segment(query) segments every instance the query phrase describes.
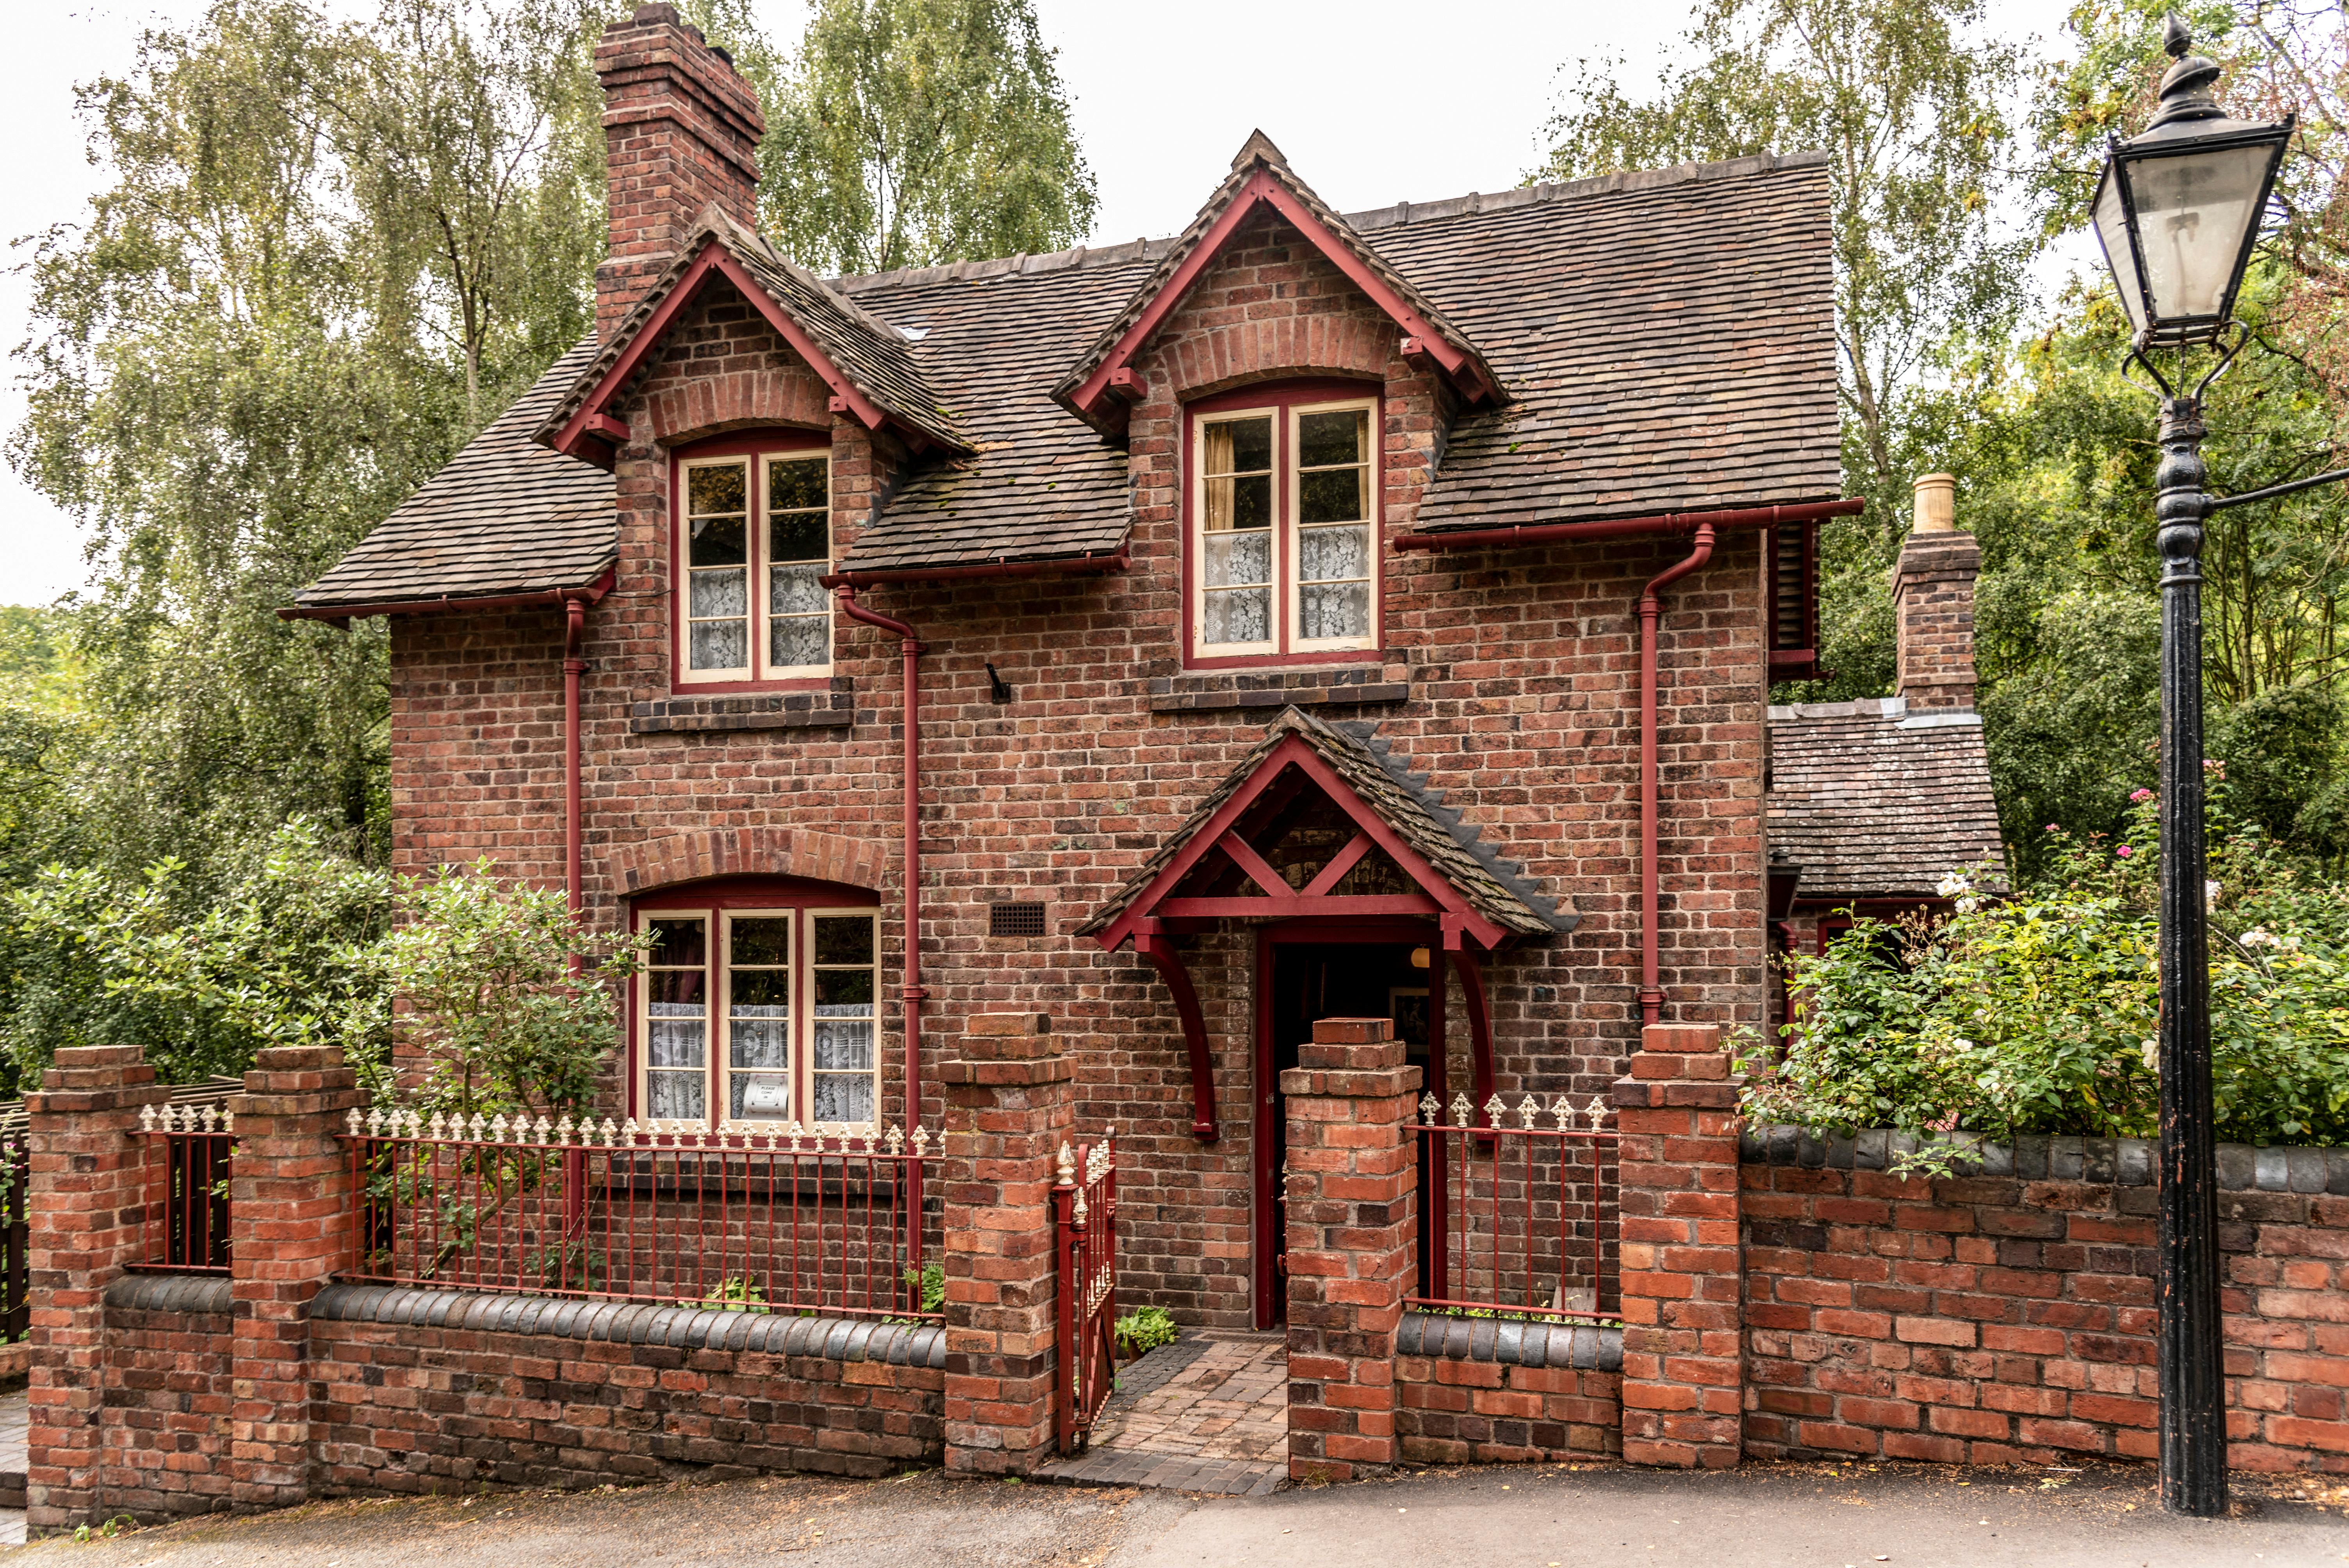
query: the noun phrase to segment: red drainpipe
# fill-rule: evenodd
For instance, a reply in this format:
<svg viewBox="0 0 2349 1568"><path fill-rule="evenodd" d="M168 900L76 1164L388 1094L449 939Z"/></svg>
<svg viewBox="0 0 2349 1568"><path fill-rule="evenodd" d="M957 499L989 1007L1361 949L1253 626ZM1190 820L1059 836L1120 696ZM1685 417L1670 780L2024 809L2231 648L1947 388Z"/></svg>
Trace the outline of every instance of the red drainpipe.
<svg viewBox="0 0 2349 1568"><path fill-rule="evenodd" d="M581 779L582 764L581 686L586 663L581 655L585 603L577 595L565 597L565 646L564 662L565 722L565 864L567 905L574 919L584 912L584 884ZM574 974L579 966L579 955L574 954L572 961Z"/></svg>
<svg viewBox="0 0 2349 1568"><path fill-rule="evenodd" d="M1664 994L1659 984L1658 764L1657 633L1661 612L1659 591L1707 563L1714 543L1714 526L1709 521L1698 525L1692 552L1655 577L1643 589L1637 604L1640 633L1641 894L1641 980L1639 995L1643 1026L1661 1023Z"/></svg>
<svg viewBox="0 0 2349 1568"><path fill-rule="evenodd" d="M917 660L924 648L908 623L874 612L856 603L854 587L843 582L835 592L848 616L900 638L904 662L904 813L905 917L903 999L905 1072L905 1120L910 1125L919 1121L919 1010L926 995L919 982L919 833L917 814L919 779L919 696ZM911 1269L918 1275L921 1266L921 1215L918 1165L909 1164L908 1246Z"/></svg>

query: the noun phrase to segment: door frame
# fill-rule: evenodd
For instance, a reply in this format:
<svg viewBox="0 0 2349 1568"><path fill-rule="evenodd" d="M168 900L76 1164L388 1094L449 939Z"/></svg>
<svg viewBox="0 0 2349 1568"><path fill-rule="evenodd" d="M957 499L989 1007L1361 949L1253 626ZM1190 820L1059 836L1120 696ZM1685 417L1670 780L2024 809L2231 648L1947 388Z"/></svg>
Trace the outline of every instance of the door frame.
<svg viewBox="0 0 2349 1568"><path fill-rule="evenodd" d="M1285 1240L1278 1233L1279 1177L1274 1117L1282 1114L1275 1063L1272 975L1276 946L1365 944L1425 946L1430 949L1429 1012L1431 1088L1443 1089L1445 1015L1442 928L1435 919L1387 918L1352 921L1292 920L1257 926L1254 960L1255 1019L1250 1119L1253 1177L1251 1186L1251 1300L1254 1326L1264 1331L1285 1322L1285 1280L1276 1266Z"/></svg>

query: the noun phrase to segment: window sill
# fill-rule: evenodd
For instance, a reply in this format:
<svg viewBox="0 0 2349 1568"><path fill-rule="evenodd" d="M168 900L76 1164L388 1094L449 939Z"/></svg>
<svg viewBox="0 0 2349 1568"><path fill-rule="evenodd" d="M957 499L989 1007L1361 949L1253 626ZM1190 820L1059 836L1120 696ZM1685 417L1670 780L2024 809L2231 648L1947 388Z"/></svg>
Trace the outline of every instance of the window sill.
<svg viewBox="0 0 2349 1568"><path fill-rule="evenodd" d="M630 709L629 728L633 734L741 731L793 728L848 728L854 723L854 704L851 679L838 676L828 682L829 688L710 696L680 696L635 703Z"/></svg>
<svg viewBox="0 0 2349 1568"><path fill-rule="evenodd" d="M1274 709L1288 707L1361 707L1402 703L1410 697L1410 683L1394 662L1380 665L1312 667L1271 671L1198 672L1151 678L1148 685L1149 708L1156 713Z"/></svg>

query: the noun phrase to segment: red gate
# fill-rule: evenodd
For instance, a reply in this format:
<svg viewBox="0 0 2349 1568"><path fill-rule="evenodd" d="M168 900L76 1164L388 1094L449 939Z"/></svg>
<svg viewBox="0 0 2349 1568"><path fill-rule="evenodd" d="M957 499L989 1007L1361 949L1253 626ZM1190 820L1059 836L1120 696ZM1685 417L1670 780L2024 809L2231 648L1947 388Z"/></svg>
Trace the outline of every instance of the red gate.
<svg viewBox="0 0 2349 1568"><path fill-rule="evenodd" d="M1099 1144L1062 1145L1059 1157L1059 1181L1053 1192L1058 1278L1056 1428L1061 1453L1083 1452L1095 1418L1115 1378L1116 1242L1115 1172L1112 1134L1106 1130Z"/></svg>

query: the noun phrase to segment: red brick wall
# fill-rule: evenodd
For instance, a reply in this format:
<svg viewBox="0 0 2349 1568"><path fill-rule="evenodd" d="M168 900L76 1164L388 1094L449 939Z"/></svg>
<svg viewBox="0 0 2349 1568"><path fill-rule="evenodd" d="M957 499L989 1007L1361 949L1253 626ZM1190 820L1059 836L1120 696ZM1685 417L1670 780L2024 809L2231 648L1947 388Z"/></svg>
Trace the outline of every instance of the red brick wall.
<svg viewBox="0 0 2349 1568"><path fill-rule="evenodd" d="M1970 1462L2062 1462L2075 1454L2147 1459L2157 1453L2153 1188L1985 1176L1931 1181L1866 1171L1744 1165L1749 1354L1745 1453L1763 1458L1854 1455ZM2220 1196L2230 1462L2238 1470L2349 1471L2349 1199L2317 1194L2230 1191Z"/></svg>
<svg viewBox="0 0 2349 1568"><path fill-rule="evenodd" d="M231 1413L234 1401L233 1317L229 1313L151 1310L109 1305L105 1314L106 1355L99 1469L105 1511L126 1511L147 1521L226 1511L232 1507Z"/></svg>
<svg viewBox="0 0 2349 1568"><path fill-rule="evenodd" d="M1620 1376L1615 1373L1571 1368L1536 1368L1475 1360L1402 1356L1394 1363L1398 1404L1394 1418L1402 1458L1425 1463L1534 1462L1620 1454Z"/></svg>
<svg viewBox="0 0 2349 1568"><path fill-rule="evenodd" d="M688 1477L704 1480L785 1469L877 1476L907 1464L936 1464L942 1455L941 1370L882 1364L584 1341L575 1338L347 1322L314 1322L311 1343L316 1395L312 1418L317 1490L326 1493L462 1491L478 1485L566 1487Z"/></svg>
<svg viewBox="0 0 2349 1568"><path fill-rule="evenodd" d="M1211 267L1139 365L1155 398L1133 410L1133 570L1102 577L874 589L866 597L923 635L924 979L941 1036L968 1012L1034 1008L1090 1042L1081 1062L1079 1127L1117 1126L1129 1234L1127 1293L1195 1324L1249 1324L1255 947L1246 932L1191 939L1186 954L1211 1036L1224 1136L1205 1145L1189 1134L1188 1068L1171 998L1147 965L1069 934L1263 735L1261 710L1151 711L1152 682L1184 683L1174 395L1275 372L1374 370L1385 391L1385 531L1408 530L1438 434L1439 390L1394 353L1395 334L1284 229L1262 223ZM1383 555L1386 645L1371 666L1412 689L1407 701L1324 714L1368 718L1495 847L1582 913L1579 930L1486 965L1500 1088L1603 1094L1637 1037L1637 720L1635 594L1682 547L1637 539L1606 545L1437 557ZM903 719L896 643L841 621L835 673L854 688L854 728L631 734L628 705L670 696L667 432L679 438L732 421L716 387L701 404L687 386L705 364L769 378L758 398L789 403L786 350L721 290L620 413L637 433L618 464L621 558L616 591L588 614L585 799L587 890L597 919L616 915L615 852L674 833L753 828L810 828L874 847L882 864L885 1115L898 1116L899 781ZM1668 593L1662 638L1662 980L1681 1020L1759 1024L1763 995L1760 726L1764 690L1760 558L1754 536L1731 533L1708 567ZM486 851L542 886L562 881L560 623L554 613L401 619L393 625L394 797L403 868ZM865 520L892 456L851 422L834 420L835 547L843 551ZM1046 902L1052 934L1038 940L988 937L986 904L1001 899ZM1448 1012L1454 1082L1466 1082L1466 1018L1456 992ZM988 700L988 660L1019 693L1009 707Z"/></svg>

